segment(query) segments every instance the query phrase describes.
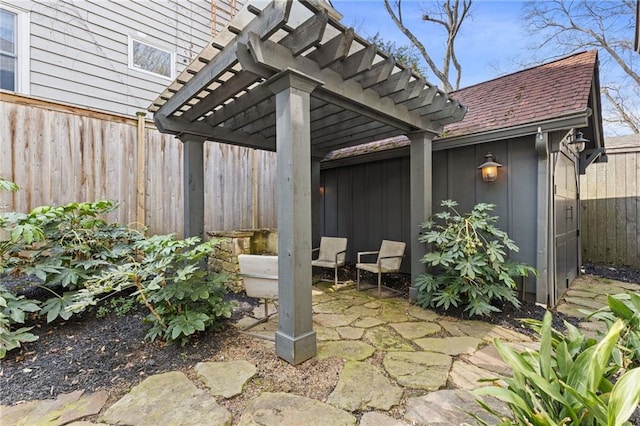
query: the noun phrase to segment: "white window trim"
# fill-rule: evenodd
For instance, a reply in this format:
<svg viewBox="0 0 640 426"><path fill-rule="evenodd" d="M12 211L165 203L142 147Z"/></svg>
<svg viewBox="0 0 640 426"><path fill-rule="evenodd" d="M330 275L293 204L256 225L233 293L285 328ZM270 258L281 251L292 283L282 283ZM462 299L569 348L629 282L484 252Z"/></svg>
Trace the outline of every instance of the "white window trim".
<svg viewBox="0 0 640 426"><path fill-rule="evenodd" d="M176 53L168 48L160 46L154 43L151 43L143 37L132 37L130 34L128 37L128 65L129 69L146 74L147 74L170 81L174 81L176 74ZM153 72L142 69L134 66L133 61L133 41L144 44L162 51L169 53L171 56L171 75L167 76Z"/></svg>
<svg viewBox="0 0 640 426"><path fill-rule="evenodd" d="M15 93L30 95L30 15L29 11L2 3L0 8L12 13L16 14L16 44L17 66Z"/></svg>

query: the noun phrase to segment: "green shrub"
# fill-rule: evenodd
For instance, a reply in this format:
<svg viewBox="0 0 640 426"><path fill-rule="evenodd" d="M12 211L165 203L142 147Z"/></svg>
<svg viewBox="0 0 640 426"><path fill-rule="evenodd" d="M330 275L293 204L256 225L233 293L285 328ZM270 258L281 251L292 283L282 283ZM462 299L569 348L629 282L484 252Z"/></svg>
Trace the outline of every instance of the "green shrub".
<svg viewBox="0 0 640 426"><path fill-rule="evenodd" d="M146 320L152 325L146 337L152 340L159 338L168 341L177 341L184 344L195 332L219 327L219 319L231 317L233 304L223 299L227 291L225 284L227 277L222 274L210 274L201 267L204 258L221 240L213 240L199 244L199 238L189 238L177 241L173 235L162 235L140 240L132 245L140 255L135 259L106 269L100 274L88 280L85 289L79 291L69 309L79 311L97 303L99 296L135 288L134 296L150 310Z"/></svg>
<svg viewBox="0 0 640 426"><path fill-rule="evenodd" d="M520 304L516 296L516 283L512 277L523 276L537 272L532 267L506 259L506 249L517 252L518 248L508 235L495 226L498 218L488 214L495 206L491 204L481 203L476 205L471 213L463 216L454 207L458 204L450 199L440 202L447 210L433 215L438 222L433 220L427 221L422 226L425 232L419 241L433 245L433 250L424 256L421 262L432 268L432 273L427 273L419 276L416 282L418 292L417 303L425 307L442 307L446 310L452 307L464 306L470 315L486 315L500 310L493 304L497 301L508 301L516 307Z"/></svg>
<svg viewBox="0 0 640 426"><path fill-rule="evenodd" d="M11 350L20 347L23 342L32 342L38 339L38 337L29 332L33 327L22 327L15 330L15 324L22 324L25 322L26 314L36 312L40 309L38 301L25 299L24 296L17 296L0 284L0 359L5 357L6 353Z"/></svg>
<svg viewBox="0 0 640 426"><path fill-rule="evenodd" d="M47 290L52 296L42 305L41 314L46 315L48 323L59 317L67 319L73 314L68 308L78 290L84 288L85 282L113 263L119 263L135 256L134 242L144 238L142 234L123 225L106 223L101 217L118 207L112 201L101 200L96 202L72 203L60 207L48 206L38 207L27 214L17 213L9 213L3 214L2 228L10 233L10 239L0 242L0 253L2 260L0 271L8 274L34 276L42 281L41 287Z"/></svg>
<svg viewBox="0 0 640 426"><path fill-rule="evenodd" d="M551 328L552 316L547 311L540 329L540 350L529 350L521 354L496 339L494 343L502 358L513 369L513 377L505 380L507 387L497 385L480 388L473 392L477 395L489 395L505 401L512 412L512 418L501 418L501 425L623 425L633 413L640 399L640 369L625 370L615 365L612 359L615 346L625 326L622 320L616 321L601 341L591 343L575 334L576 329L571 330L572 336L565 338ZM478 401L485 409L500 417L485 404Z"/></svg>
<svg viewBox="0 0 640 426"><path fill-rule="evenodd" d="M13 212L0 214L0 228L8 238L0 241L0 274L11 274L17 277L34 276L40 280L39 287L49 292L51 296L40 306L33 301L27 301L4 288L0 294L0 338L2 342L0 357L23 342L38 339L25 328L12 331L12 325L23 321L25 317L18 312L38 312L50 322L59 317L65 319L126 290L134 295L112 299L110 306L100 310L98 314L104 314L110 308L120 316L129 311L137 299L151 311L146 321L151 322L150 339L160 338L170 341L177 340L184 344L193 333L218 326L220 317L230 317L232 305L223 299L226 292L224 275L209 274L201 267L205 257L219 241L215 240L200 245L198 239L177 240L172 235L145 237L142 233L122 225L105 222L101 217L118 207L110 201L99 201L92 203L71 203L61 207L47 206L39 207L26 214ZM16 190L16 186L0 179L0 189Z"/></svg>

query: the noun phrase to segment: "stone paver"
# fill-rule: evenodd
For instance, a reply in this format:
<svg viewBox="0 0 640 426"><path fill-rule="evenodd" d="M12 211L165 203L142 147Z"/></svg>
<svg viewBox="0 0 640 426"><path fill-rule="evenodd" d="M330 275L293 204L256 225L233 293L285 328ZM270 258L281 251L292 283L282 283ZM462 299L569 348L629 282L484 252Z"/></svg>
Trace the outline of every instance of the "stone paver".
<svg viewBox="0 0 640 426"><path fill-rule="evenodd" d="M374 354L375 348L365 342L359 341L329 341L325 342L319 342L317 347L318 349L317 357L320 359L332 357L336 357L348 360L352 360L361 361L370 357Z"/></svg>
<svg viewBox="0 0 640 426"><path fill-rule="evenodd" d="M0 406L0 423L3 425L29 426L34 425L48 425L53 426L62 425L93 415L98 414L103 407L109 395L104 391L86 394L81 390L65 394L61 394L55 399L48 399L40 401L32 401L12 406Z"/></svg>
<svg viewBox="0 0 640 426"><path fill-rule="evenodd" d="M468 358L468 362L475 365L480 368L503 376L512 374L512 370L502 359L494 345L487 345L487 346L475 352L472 356Z"/></svg>
<svg viewBox="0 0 640 426"><path fill-rule="evenodd" d="M474 337L464 336L454 336L456 337L433 338L423 338L415 340L415 343L425 350L427 351L443 353L450 355L471 354L476 351L483 340Z"/></svg>
<svg viewBox="0 0 640 426"><path fill-rule="evenodd" d="M389 325L397 331L400 335L406 339L414 340L420 338L440 332L442 329L438 324L429 322L417 321L412 322L398 323L391 324Z"/></svg>
<svg viewBox="0 0 640 426"><path fill-rule="evenodd" d="M364 317L366 318L361 318L353 323L352 325L355 327L365 328L369 328L384 324L384 321L381 320L376 318L370 317Z"/></svg>
<svg viewBox="0 0 640 426"><path fill-rule="evenodd" d="M369 308L363 305L353 306L345 310L345 314L349 315L353 315L359 318L366 317L375 317L378 315L380 308Z"/></svg>
<svg viewBox="0 0 640 426"><path fill-rule="evenodd" d="M342 409L349 411L363 410L370 408L384 410L388 410L393 406L399 403L403 393L402 389L392 384L388 380L377 367L363 362L353 361L349 361L345 365L341 373L336 387L327 399L327 403Z"/></svg>
<svg viewBox="0 0 640 426"><path fill-rule="evenodd" d="M313 316L313 321L322 326L327 327L338 327L350 325L358 317L353 315L331 314L323 313L325 314L318 314Z"/></svg>
<svg viewBox="0 0 640 426"><path fill-rule="evenodd" d="M451 336L469 336L479 338L491 343L496 338L508 342L513 342L530 341L531 337L503 327L480 321L464 320L457 320L445 319L437 321Z"/></svg>
<svg viewBox="0 0 640 426"><path fill-rule="evenodd" d="M384 351L413 351L414 349L410 342L409 342L398 335L385 326L381 326L367 329L363 337L372 344L376 349Z"/></svg>
<svg viewBox="0 0 640 426"><path fill-rule="evenodd" d="M472 390L487 385L478 381L482 379L500 379L502 377L496 373L479 367L473 364L460 360L455 360L449 374L449 382L456 387L468 390Z"/></svg>
<svg viewBox="0 0 640 426"><path fill-rule="evenodd" d="M325 303L315 304L313 307L313 313L337 314L341 314L353 305L353 302L348 300L338 299L334 299Z"/></svg>
<svg viewBox="0 0 640 426"><path fill-rule="evenodd" d="M586 298L580 297L566 296L564 299L566 303L573 306L578 309L584 309L594 311L598 309L603 306L603 303L593 299L594 298Z"/></svg>
<svg viewBox="0 0 640 426"><path fill-rule="evenodd" d="M355 425L357 420L354 416L345 411L322 402L301 396L293 395L286 393L267 393L262 394L250 403L244 411L238 424L242 426L255 425L291 426L308 425Z"/></svg>
<svg viewBox="0 0 640 426"><path fill-rule="evenodd" d="M334 340L332 341L340 340L340 336L335 328L326 327L314 325L314 331L316 331L316 337L317 341L327 341Z"/></svg>
<svg viewBox="0 0 640 426"><path fill-rule="evenodd" d="M352 340L357 340L361 339L364 333L364 329L362 328L353 327L349 326L339 327L335 329L339 335L341 339Z"/></svg>
<svg viewBox="0 0 640 426"><path fill-rule="evenodd" d="M249 380L256 374L257 370L255 366L247 361L241 360L236 361L218 362L203 362L197 363L194 369L198 375L199 379L208 387L211 394L215 396L222 396L226 398L230 398L241 393Z"/></svg>
<svg viewBox="0 0 640 426"><path fill-rule="evenodd" d="M400 420L398 420L387 415L377 412L368 412L363 414L360 420L359 426L409 426L409 424Z"/></svg>
<svg viewBox="0 0 640 426"><path fill-rule="evenodd" d="M422 389L430 391L437 390L445 386L447 382L448 375L452 362L452 358L444 354L428 352L391 352L386 354L383 360L383 365L388 374L398 382L402 386L414 389Z"/></svg>
<svg viewBox="0 0 640 426"><path fill-rule="evenodd" d="M468 424L476 424L475 419L466 412L472 412L491 424L495 424L497 419L480 408L476 401L477 397L468 391L461 389L450 389L430 393L425 396L419 397L409 398L405 415L405 419L415 424L419 424L433 426L446 426ZM497 412L507 414L508 410L505 404L493 398L484 397L483 400Z"/></svg>
<svg viewBox="0 0 640 426"><path fill-rule="evenodd" d="M230 425L233 417L226 409L218 404L208 392L198 389L187 377L184 373L175 371L151 376L136 386L126 395L109 408L99 420L109 424L122 424L138 426L175 425Z"/></svg>

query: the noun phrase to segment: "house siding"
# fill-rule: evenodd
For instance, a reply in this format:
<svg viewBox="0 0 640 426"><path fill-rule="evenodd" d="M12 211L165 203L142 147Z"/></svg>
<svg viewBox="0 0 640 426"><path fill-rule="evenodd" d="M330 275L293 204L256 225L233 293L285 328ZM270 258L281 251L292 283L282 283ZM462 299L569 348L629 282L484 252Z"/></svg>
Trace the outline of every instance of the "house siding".
<svg viewBox="0 0 640 426"><path fill-rule="evenodd" d="M164 90L171 80L145 72L129 68L128 50L129 36L146 43L175 53L176 75L205 47L211 37L211 2L207 0L155 1L130 0L126 1L85 0L77 1L60 0L53 2L39 2L7 1L6 4L30 11L30 70L31 74L30 95L103 111L132 116L138 111L145 110L156 96Z"/></svg>

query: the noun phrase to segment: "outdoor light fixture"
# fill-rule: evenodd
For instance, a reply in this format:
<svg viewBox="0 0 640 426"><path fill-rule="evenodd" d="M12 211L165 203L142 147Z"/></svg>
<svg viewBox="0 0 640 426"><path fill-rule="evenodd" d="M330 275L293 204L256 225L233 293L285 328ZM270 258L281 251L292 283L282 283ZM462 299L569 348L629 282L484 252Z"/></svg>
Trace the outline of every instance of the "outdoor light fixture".
<svg viewBox="0 0 640 426"><path fill-rule="evenodd" d="M483 180L489 182L496 180L498 173L498 168L503 165L495 161L493 154L489 152L485 156L485 162L478 166L478 169L481 169L482 175Z"/></svg>
<svg viewBox="0 0 640 426"><path fill-rule="evenodd" d="M583 137L583 132L580 131L576 132L572 132L570 136L569 137L568 143L574 145L578 152L582 152L585 148L585 144L590 141L589 140Z"/></svg>

